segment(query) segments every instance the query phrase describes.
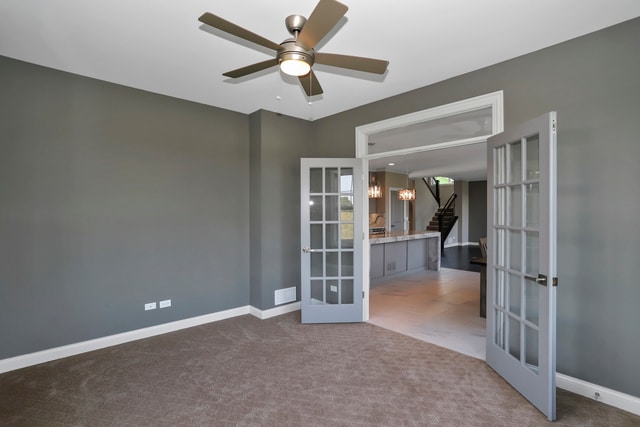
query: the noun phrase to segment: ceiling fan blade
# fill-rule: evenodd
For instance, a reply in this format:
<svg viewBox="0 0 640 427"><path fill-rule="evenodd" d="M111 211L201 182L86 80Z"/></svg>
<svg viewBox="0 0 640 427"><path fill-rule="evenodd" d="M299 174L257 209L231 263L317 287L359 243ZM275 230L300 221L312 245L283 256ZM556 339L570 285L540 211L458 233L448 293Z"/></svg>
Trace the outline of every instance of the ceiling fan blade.
<svg viewBox="0 0 640 427"><path fill-rule="evenodd" d="M212 14L206 11L198 20L203 23L248 41L277 51L280 47L279 44L273 42L267 39L241 27L224 19Z"/></svg>
<svg viewBox="0 0 640 427"><path fill-rule="evenodd" d="M308 97L319 95L323 93L322 87L312 69L308 74L303 76L299 76L299 80L302 86L306 93Z"/></svg>
<svg viewBox="0 0 640 427"><path fill-rule="evenodd" d="M384 74L389 63L388 61L369 58L327 53L315 53L315 63L366 72L378 74Z"/></svg>
<svg viewBox="0 0 640 427"><path fill-rule="evenodd" d="M279 62L277 58L273 58L262 62L257 63L237 69L227 72L223 73L223 75L228 77L235 78L242 77L249 74L254 73L273 66L278 65Z"/></svg>
<svg viewBox="0 0 640 427"><path fill-rule="evenodd" d="M320 0L306 22L296 41L297 45L309 50L313 48L338 22L345 14L349 10L347 6L334 0Z"/></svg>

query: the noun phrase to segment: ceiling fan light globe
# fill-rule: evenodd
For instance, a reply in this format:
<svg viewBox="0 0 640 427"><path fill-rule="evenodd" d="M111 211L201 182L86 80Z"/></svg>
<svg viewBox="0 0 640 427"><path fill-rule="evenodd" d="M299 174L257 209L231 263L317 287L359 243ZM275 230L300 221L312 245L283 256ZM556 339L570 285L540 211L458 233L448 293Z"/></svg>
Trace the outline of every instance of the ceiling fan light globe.
<svg viewBox="0 0 640 427"><path fill-rule="evenodd" d="M286 59L280 62L280 68L282 72L288 75L299 77L299 76L303 76L309 73L311 68L309 64L305 61L301 59Z"/></svg>

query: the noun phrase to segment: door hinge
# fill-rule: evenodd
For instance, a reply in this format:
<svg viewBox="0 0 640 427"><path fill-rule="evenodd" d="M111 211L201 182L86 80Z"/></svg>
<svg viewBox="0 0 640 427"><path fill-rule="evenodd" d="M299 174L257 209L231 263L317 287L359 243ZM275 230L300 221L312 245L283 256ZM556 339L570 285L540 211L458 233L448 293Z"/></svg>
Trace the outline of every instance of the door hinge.
<svg viewBox="0 0 640 427"><path fill-rule="evenodd" d="M558 285L558 278L556 277L555 276L552 280L552 286L557 287Z"/></svg>
<svg viewBox="0 0 640 427"><path fill-rule="evenodd" d="M362 295L363 300L365 297L365 293L363 290Z"/></svg>
<svg viewBox="0 0 640 427"><path fill-rule="evenodd" d="M554 133L555 135L556 131L556 120L553 120L552 123L552 133Z"/></svg>

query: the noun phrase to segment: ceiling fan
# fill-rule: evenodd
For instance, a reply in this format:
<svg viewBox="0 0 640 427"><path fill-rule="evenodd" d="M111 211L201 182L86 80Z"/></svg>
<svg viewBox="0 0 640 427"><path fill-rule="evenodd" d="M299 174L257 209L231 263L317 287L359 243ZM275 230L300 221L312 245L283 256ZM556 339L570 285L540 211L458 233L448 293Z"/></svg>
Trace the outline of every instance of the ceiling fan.
<svg viewBox="0 0 640 427"><path fill-rule="evenodd" d="M223 75L232 78L239 78L279 64L281 71L288 75L297 76L303 88L309 97L324 93L312 68L314 63L384 75L389 61L346 55L316 52L314 48L317 44L338 22L348 10L347 6L335 0L320 0L308 19L300 15L290 15L284 20L291 37L278 44L206 11L198 20L203 23L240 38L276 51L277 57L223 73Z"/></svg>

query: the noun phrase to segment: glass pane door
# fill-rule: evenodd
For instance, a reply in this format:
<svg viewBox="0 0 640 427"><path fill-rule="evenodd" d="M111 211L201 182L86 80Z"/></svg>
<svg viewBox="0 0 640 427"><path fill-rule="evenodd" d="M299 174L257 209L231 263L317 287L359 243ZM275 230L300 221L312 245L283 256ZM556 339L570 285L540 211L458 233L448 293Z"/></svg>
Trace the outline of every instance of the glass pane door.
<svg viewBox="0 0 640 427"><path fill-rule="evenodd" d="M540 270L539 261L539 187L540 171L538 158L539 136L535 135L516 140L494 149L494 162L495 168L494 194L506 194L506 203L498 203L494 213L497 217L494 222L494 235L501 246L506 248L504 257L495 260L493 267L499 273L500 283L495 294L495 306L496 318L501 320L495 322L494 343L533 372L538 372L538 343L539 327L537 314L539 305L537 275Z"/></svg>
<svg viewBox="0 0 640 427"><path fill-rule="evenodd" d="M555 214L555 170L556 124L555 113L550 113L490 139L488 143L488 193L490 210L488 239L487 362L493 368L551 419L555 419L555 280L556 269L555 262L556 241Z"/></svg>
<svg viewBox="0 0 640 427"><path fill-rule="evenodd" d="M301 233L302 251L301 260L302 282L302 323L335 322L351 322L363 320L362 303L362 242L363 237L362 218L363 201L362 161L353 159L302 159L301 176Z"/></svg>

